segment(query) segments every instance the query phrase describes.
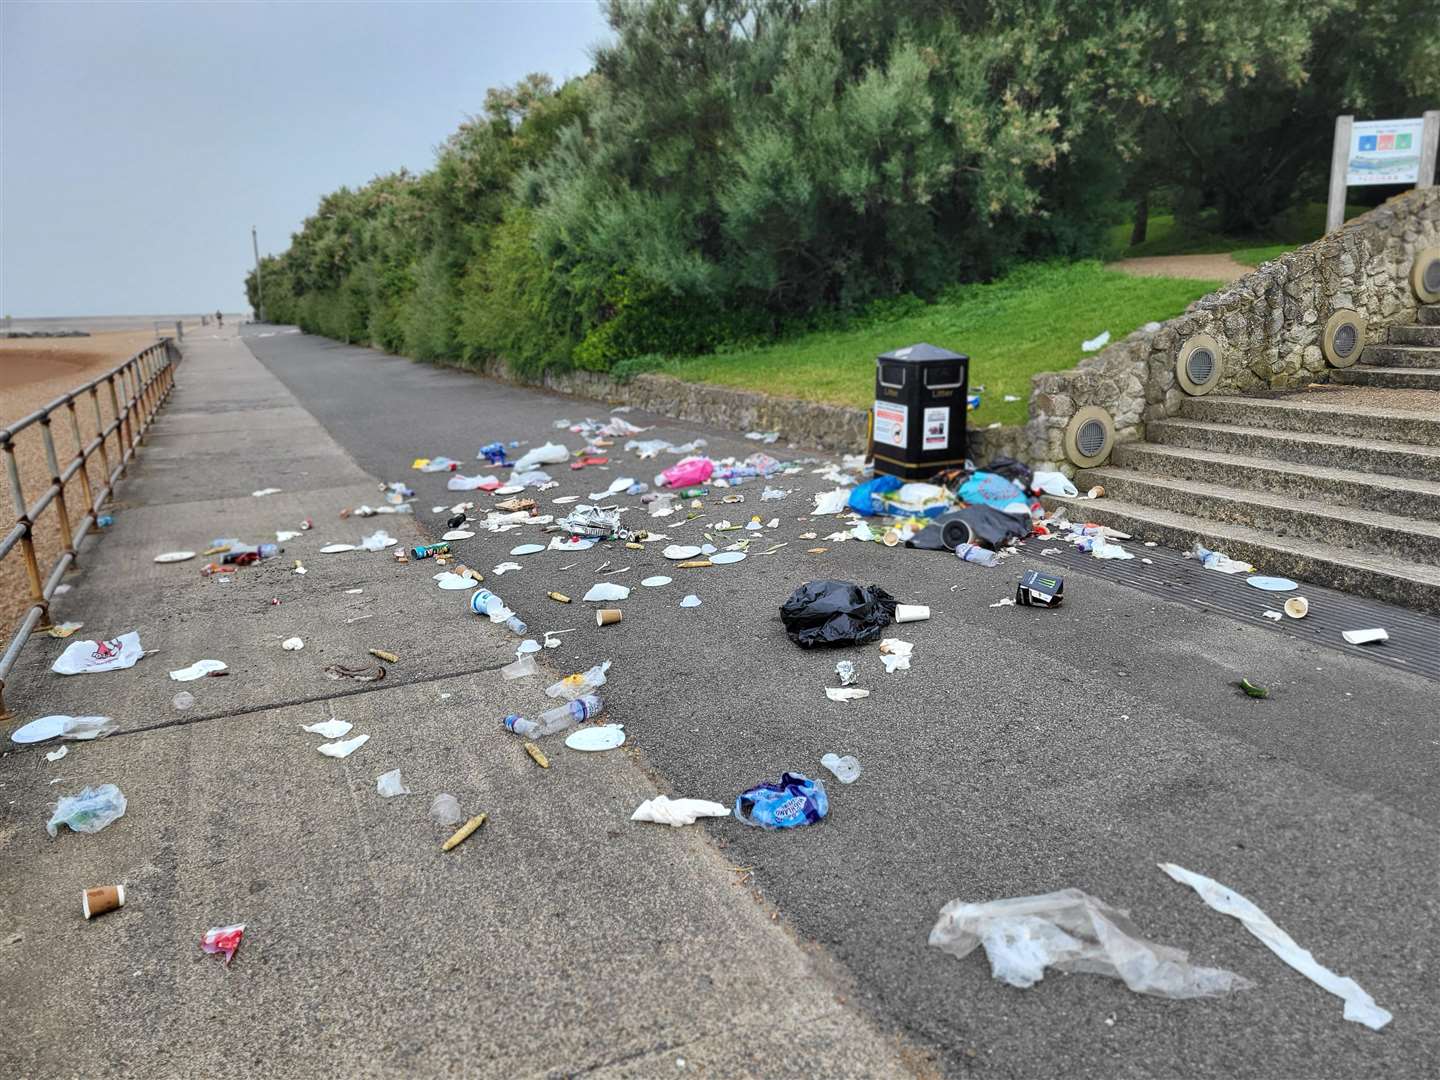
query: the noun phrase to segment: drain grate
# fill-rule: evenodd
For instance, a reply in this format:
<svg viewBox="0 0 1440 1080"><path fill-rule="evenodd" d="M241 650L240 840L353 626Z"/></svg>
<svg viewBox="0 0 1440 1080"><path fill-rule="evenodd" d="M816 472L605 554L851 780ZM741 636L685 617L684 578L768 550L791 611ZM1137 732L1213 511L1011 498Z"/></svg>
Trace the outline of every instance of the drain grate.
<svg viewBox="0 0 1440 1080"><path fill-rule="evenodd" d="M1333 345L1335 353L1342 358L1348 358L1355 348L1358 340L1358 334L1354 324L1346 323L1337 328L1334 337Z"/></svg>
<svg viewBox="0 0 1440 1080"><path fill-rule="evenodd" d="M1210 571L1176 551L1162 547L1146 548L1137 540L1122 542L1137 558L1127 561L1098 560L1058 540L1031 539L1024 545L1028 554L1037 555L1044 547L1060 547L1060 554L1046 557L1072 570L1102 577L1166 599L1227 616L1254 625L1432 679L1440 680L1440 618L1301 582L1297 593L1265 593L1246 584L1246 575L1225 575ZM1310 602L1310 614L1302 620L1286 618L1277 623L1262 616L1264 609L1280 610L1287 596L1304 595ZM1390 640L1376 645L1352 646L1343 641L1341 631L1385 627ZM1140 562L1141 557L1153 559L1152 566Z"/></svg>

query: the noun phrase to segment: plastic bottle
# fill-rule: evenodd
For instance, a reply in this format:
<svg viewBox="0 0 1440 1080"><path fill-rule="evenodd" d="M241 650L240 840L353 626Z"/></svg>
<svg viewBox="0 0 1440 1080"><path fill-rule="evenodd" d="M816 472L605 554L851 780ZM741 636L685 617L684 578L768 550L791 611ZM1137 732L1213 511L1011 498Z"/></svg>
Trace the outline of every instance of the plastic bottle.
<svg viewBox="0 0 1440 1080"><path fill-rule="evenodd" d="M501 723L505 728L525 738L535 738L553 734L599 715L604 709L603 699L593 694L587 694L542 713L536 722L514 715L506 716Z"/></svg>
<svg viewBox="0 0 1440 1080"><path fill-rule="evenodd" d="M469 602L472 611L477 614L483 614L497 622L503 622L511 631L519 636L524 636L528 630L527 624L511 611L506 606L500 598L489 590L481 588L472 593Z"/></svg>
<svg viewBox="0 0 1440 1080"><path fill-rule="evenodd" d="M996 567L1000 565L1000 559L998 553L971 543L962 543L955 548L955 554L963 560L989 567Z"/></svg>
<svg viewBox="0 0 1440 1080"><path fill-rule="evenodd" d="M572 700L588 694L605 684L607 672L611 664L608 660L594 666L585 672L572 674L550 685L545 692L548 697Z"/></svg>
<svg viewBox="0 0 1440 1080"><path fill-rule="evenodd" d="M222 563L238 565L245 565L252 564L261 560L274 557L282 551L276 543L263 543L259 545L252 545L232 546L231 550L222 556Z"/></svg>

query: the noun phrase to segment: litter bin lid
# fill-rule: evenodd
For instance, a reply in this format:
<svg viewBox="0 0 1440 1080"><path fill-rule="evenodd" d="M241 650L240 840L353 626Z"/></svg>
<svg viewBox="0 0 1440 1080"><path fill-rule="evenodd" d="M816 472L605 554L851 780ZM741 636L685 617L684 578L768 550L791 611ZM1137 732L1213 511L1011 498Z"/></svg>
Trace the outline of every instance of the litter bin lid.
<svg viewBox="0 0 1440 1080"><path fill-rule="evenodd" d="M926 361L968 360L968 356L960 354L923 342L894 350L878 357L882 361L918 362Z"/></svg>

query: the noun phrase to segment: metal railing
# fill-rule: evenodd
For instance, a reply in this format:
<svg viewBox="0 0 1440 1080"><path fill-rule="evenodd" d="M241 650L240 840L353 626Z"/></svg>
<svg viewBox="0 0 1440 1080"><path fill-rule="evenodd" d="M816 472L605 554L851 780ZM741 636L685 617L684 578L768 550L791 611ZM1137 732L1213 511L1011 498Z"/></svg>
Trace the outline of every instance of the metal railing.
<svg viewBox="0 0 1440 1080"><path fill-rule="evenodd" d="M28 638L48 615L50 601L66 572L77 564L77 545L95 528L101 510L137 453L151 422L174 388L173 372L180 353L173 339L165 338L91 381L67 393L0 431L0 452L4 453L16 520L0 542L0 565L18 549L28 576L31 603L0 656L0 721L11 718L4 704L5 681ZM48 489L32 503L26 503L14 439L33 425L39 426L50 476ZM35 544L36 527L45 511L53 506L61 548L48 569L42 572ZM50 425L61 409L68 413L69 426L77 451L62 471ZM66 496L66 486L77 474L84 500L83 515L75 521ZM87 442L82 435L77 405L87 397L94 412L95 434ZM96 487L86 465L98 454L103 482ZM107 423L102 413L102 391L112 417Z"/></svg>

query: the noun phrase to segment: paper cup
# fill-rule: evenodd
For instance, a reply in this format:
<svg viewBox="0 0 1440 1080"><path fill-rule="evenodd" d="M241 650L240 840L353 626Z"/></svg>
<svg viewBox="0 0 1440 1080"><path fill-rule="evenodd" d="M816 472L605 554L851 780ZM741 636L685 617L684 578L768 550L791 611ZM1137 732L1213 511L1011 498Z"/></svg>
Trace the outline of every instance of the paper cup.
<svg viewBox="0 0 1440 1080"><path fill-rule="evenodd" d="M622 611L618 609L598 609L596 612L596 618L597 626L603 626L616 624L621 622L623 615Z"/></svg>
<svg viewBox="0 0 1440 1080"><path fill-rule="evenodd" d="M901 535L898 529L888 529L883 535L882 542L886 547L893 547L898 545L901 541Z"/></svg>
<svg viewBox="0 0 1440 1080"><path fill-rule="evenodd" d="M1284 607L1285 614L1294 619L1300 619L1305 617L1308 613L1308 601L1303 597L1292 597L1285 602Z"/></svg>
<svg viewBox="0 0 1440 1080"><path fill-rule="evenodd" d="M125 892L123 884L86 889L82 894L82 908L86 920L124 906L125 902Z"/></svg>
<svg viewBox="0 0 1440 1080"><path fill-rule="evenodd" d="M899 604L896 609L896 623L904 623L927 620L932 616L928 606Z"/></svg>

